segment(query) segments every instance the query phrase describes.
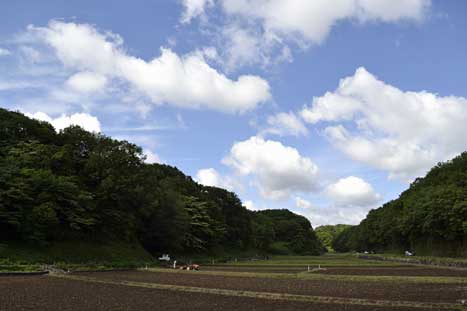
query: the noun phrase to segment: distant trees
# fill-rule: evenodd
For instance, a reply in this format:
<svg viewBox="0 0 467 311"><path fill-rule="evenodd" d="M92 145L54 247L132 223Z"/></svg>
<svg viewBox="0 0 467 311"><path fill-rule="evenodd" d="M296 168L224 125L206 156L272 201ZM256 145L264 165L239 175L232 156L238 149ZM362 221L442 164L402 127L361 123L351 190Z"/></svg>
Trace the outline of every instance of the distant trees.
<svg viewBox="0 0 467 311"><path fill-rule="evenodd" d="M423 178L418 178L411 184L409 189L402 193L398 199L388 202L380 208L371 211L359 226L347 229L334 241L335 249L341 251L355 250L400 251L408 249L412 250L419 254L426 254L450 256L467 256L467 153L465 152L450 161L438 164Z"/></svg>
<svg viewBox="0 0 467 311"><path fill-rule="evenodd" d="M288 251L295 253L319 253L321 247L308 220L288 211L249 212L234 193L218 188L199 185L174 167L156 164L144 164L141 148L126 141L119 141L103 135L90 133L76 126L69 127L57 134L50 124L30 119L21 114L0 109L0 243L13 241L46 245L55 241L82 239L124 240L141 244L151 253L166 252L187 253L255 249L262 252L268 252L274 242L281 241L287 243Z"/></svg>
<svg viewBox="0 0 467 311"><path fill-rule="evenodd" d="M349 225L343 224L338 224L336 225L325 225L315 228L315 231L318 238L322 244L326 247L328 251L333 251L332 243L338 235L346 229L353 226Z"/></svg>
<svg viewBox="0 0 467 311"><path fill-rule="evenodd" d="M317 255L325 251L324 247L319 241L309 221L304 217L293 213L285 209L280 210L266 210L255 212L257 239L257 244L263 249L271 252L275 252L274 245L277 242L280 246L280 252L284 252L290 254L298 254Z"/></svg>

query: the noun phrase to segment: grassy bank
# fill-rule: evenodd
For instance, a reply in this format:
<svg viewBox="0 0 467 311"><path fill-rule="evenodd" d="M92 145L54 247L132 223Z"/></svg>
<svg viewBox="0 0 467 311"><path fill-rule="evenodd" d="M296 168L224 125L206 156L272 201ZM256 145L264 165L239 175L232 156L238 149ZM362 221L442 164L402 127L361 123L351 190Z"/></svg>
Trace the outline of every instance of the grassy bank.
<svg viewBox="0 0 467 311"><path fill-rule="evenodd" d="M15 272L40 271L42 265L53 265L57 268L67 270L73 270L77 269L92 270L114 269L125 268L136 268L152 262L153 258L140 245L118 242L111 242L107 243L86 241L75 241L71 242L54 243L44 248L36 245L14 244L0 244L0 272Z"/></svg>
<svg viewBox="0 0 467 311"><path fill-rule="evenodd" d="M396 254L384 254L380 255L372 254L361 254L357 256L360 258L373 261L394 262L414 264L419 264L435 266L442 266L463 268L467 268L467 258L454 258L444 257L422 256L403 256Z"/></svg>
<svg viewBox="0 0 467 311"><path fill-rule="evenodd" d="M359 258L354 254L348 253L344 254L340 253L329 253L319 256L271 256L267 259L253 260L244 260L230 261L229 264L244 266L269 265L274 266L282 265L287 266L307 266L309 265L315 267L320 266L324 267L341 266L355 266L392 265L390 262L385 262L377 260L363 260Z"/></svg>

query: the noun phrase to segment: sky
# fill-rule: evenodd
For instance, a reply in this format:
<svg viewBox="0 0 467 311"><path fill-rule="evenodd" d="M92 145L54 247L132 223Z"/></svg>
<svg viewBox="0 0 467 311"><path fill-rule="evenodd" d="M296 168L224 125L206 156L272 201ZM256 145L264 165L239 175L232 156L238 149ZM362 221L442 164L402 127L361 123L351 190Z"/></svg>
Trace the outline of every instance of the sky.
<svg viewBox="0 0 467 311"><path fill-rule="evenodd" d="M467 149L467 2L462 0L336 0L331 7L327 0L136 0L132 1L56 0L0 1L0 107L20 111L31 117L50 122L58 131L72 124L119 139L127 140L143 147L147 163L162 163L175 166L202 184L221 187L236 192L246 207L253 210L287 208L308 218L314 226L342 223L358 224L370 210L398 197L415 178L424 176L437 162L449 160Z"/></svg>

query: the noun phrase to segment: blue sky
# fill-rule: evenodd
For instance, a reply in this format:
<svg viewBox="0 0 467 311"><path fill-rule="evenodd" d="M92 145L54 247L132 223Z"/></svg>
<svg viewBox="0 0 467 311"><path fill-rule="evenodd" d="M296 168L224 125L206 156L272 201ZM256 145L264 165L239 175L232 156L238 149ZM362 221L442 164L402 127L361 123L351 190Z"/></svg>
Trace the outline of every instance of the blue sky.
<svg viewBox="0 0 467 311"><path fill-rule="evenodd" d="M20 1L0 2L0 107L22 111L32 117L51 122L58 130L72 123L141 145L152 162L161 162L176 166L203 184L225 187L236 192L249 209L288 208L308 217L314 225L341 223L358 223L370 209L398 196L416 176L422 176L437 162L447 160L467 149L467 96L465 73L467 69L467 7L466 1L392 0L341 0L329 7L327 1L233 0L86 1Z"/></svg>

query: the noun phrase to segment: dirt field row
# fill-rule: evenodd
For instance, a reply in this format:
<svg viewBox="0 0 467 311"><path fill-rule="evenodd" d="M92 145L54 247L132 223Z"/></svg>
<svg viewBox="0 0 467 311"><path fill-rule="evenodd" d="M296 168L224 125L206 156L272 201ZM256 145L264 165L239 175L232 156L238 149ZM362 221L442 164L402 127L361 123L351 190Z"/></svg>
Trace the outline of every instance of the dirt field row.
<svg viewBox="0 0 467 311"><path fill-rule="evenodd" d="M334 275L359 275L382 276L435 276L458 277L467 277L467 269L432 268L420 266L399 265L392 267L378 266L356 267L341 267L337 266L324 268L327 270L318 271L318 273ZM227 271L265 273L284 273L291 274L305 272L308 270L308 266L234 266L221 265L217 266L204 266L202 270L209 271ZM314 265L309 268L316 268L316 266Z"/></svg>
<svg viewBox="0 0 467 311"><path fill-rule="evenodd" d="M72 280L60 279L48 276L33 276L29 277L0 277L0 311L42 310L53 311L104 310L121 311L142 311L157 310L170 311L201 310L205 311L218 310L228 311L249 310L282 310L287 311L304 310L329 311L333 310L362 311L378 310L399 311L423 311L428 309L418 308L399 308L351 305L327 304L235 297L206 294L179 292L126 286L84 282Z"/></svg>
<svg viewBox="0 0 467 311"><path fill-rule="evenodd" d="M169 273L133 271L116 273L109 272L99 273L83 273L79 275L102 279L176 285L199 287L277 293L284 293L302 295L370 299L401 301L438 302L454 303L459 300L467 298L467 286L456 284L423 284L376 282L351 282L328 280L303 280L288 278L281 279L238 277L199 274L195 271L188 271L180 273Z"/></svg>
<svg viewBox="0 0 467 311"><path fill-rule="evenodd" d="M394 276L427 276L444 277L442 276L451 277L467 277L467 270L461 270L438 268L412 267L389 268L383 267L379 267L377 268L328 268L325 270L318 272L323 274L342 275L351 275Z"/></svg>
<svg viewBox="0 0 467 311"><path fill-rule="evenodd" d="M386 310L390 311L417 310L467 310L461 306L461 300L467 300L467 270L396 264L374 264L357 260L352 256L336 256L276 258L265 263L202 266L202 271L191 271L160 269L134 271L88 272L43 276L0 276L0 311L19 310L142 310L209 310L324 310ZM307 274L308 266L315 269L319 263L327 269Z"/></svg>

